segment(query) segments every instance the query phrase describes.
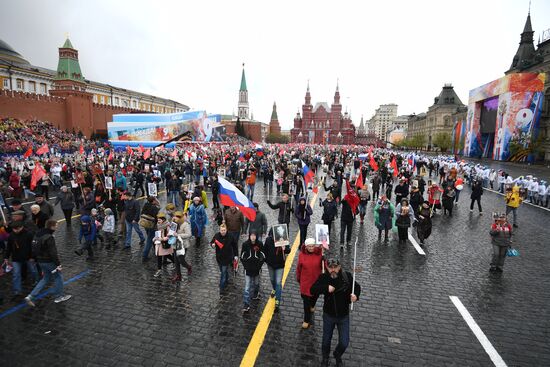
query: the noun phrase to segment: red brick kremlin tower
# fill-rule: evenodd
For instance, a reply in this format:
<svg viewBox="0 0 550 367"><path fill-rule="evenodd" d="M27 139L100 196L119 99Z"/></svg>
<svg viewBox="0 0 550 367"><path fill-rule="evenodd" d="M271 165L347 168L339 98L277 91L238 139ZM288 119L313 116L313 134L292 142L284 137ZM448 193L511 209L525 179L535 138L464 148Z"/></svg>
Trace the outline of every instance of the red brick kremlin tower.
<svg viewBox="0 0 550 367"><path fill-rule="evenodd" d="M342 106L340 103L340 96L338 82L337 84L333 104L329 107L326 102L318 102L314 107L311 103L311 96L308 82L305 98L305 102L302 106L302 115L298 112L294 120L294 127L291 131L291 142L297 143L318 144L353 144L355 137L355 128L350 117L347 112L342 115Z"/></svg>
<svg viewBox="0 0 550 367"><path fill-rule="evenodd" d="M281 131L280 125L279 125L277 112L276 108L276 104L274 101L273 108L273 109L269 125L269 133L271 134L280 135Z"/></svg>

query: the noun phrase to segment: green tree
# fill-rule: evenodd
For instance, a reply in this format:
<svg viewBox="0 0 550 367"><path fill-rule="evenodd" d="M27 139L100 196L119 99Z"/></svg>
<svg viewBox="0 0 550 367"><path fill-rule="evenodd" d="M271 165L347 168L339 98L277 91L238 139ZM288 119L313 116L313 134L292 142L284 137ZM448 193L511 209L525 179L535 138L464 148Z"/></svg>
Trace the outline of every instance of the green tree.
<svg viewBox="0 0 550 367"><path fill-rule="evenodd" d="M276 143L285 144L289 142L288 136L286 136L279 134L269 133L266 137L265 141L267 142L265 143Z"/></svg>
<svg viewBox="0 0 550 367"><path fill-rule="evenodd" d="M235 129L235 133L239 136L247 138L246 133L245 133L243 124L241 123L239 118L238 117L236 122Z"/></svg>
<svg viewBox="0 0 550 367"><path fill-rule="evenodd" d="M436 134L433 140L433 144L438 147L441 151L442 152L446 152L452 145L452 139L450 134L446 132L442 132Z"/></svg>

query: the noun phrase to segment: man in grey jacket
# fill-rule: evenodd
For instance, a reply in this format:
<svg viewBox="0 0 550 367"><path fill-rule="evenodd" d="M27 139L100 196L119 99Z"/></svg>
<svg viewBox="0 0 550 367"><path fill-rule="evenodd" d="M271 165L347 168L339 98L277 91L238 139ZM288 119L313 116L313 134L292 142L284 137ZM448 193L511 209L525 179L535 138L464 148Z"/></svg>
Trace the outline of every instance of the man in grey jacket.
<svg viewBox="0 0 550 367"><path fill-rule="evenodd" d="M264 235L267 234L268 228L268 224L266 215L262 212L260 212L258 203L254 202L253 204L256 210L256 219L252 222L245 218L245 228L248 234L253 232L257 234L257 238L262 241Z"/></svg>
<svg viewBox="0 0 550 367"><path fill-rule="evenodd" d="M61 191L57 196L54 205L57 205L59 202L65 218L67 228L71 228L71 220L73 209L75 206L75 202L73 194L71 191L69 191L67 186L62 186Z"/></svg>

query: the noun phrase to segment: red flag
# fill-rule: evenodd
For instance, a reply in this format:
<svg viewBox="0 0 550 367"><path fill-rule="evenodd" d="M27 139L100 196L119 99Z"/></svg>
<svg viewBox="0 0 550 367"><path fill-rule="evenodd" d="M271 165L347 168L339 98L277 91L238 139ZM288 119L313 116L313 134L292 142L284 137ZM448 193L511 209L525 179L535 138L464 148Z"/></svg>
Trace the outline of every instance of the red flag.
<svg viewBox="0 0 550 367"><path fill-rule="evenodd" d="M144 160L150 158L151 154L151 149L148 149L144 152L143 157Z"/></svg>
<svg viewBox="0 0 550 367"><path fill-rule="evenodd" d="M113 149L111 149L109 150L108 161L109 161L113 160L114 156L113 158Z"/></svg>
<svg viewBox="0 0 550 367"><path fill-rule="evenodd" d="M30 187L33 191L37 185L37 184L46 174L46 172L42 166L41 166L38 162L32 172L31 179Z"/></svg>
<svg viewBox="0 0 550 367"><path fill-rule="evenodd" d="M394 156L391 163L391 167L392 167L394 171L393 172L393 176L396 177L398 176L398 169L395 156Z"/></svg>
<svg viewBox="0 0 550 367"><path fill-rule="evenodd" d="M177 157L178 156L178 152L176 148L175 147L173 151L170 155L173 157Z"/></svg>
<svg viewBox="0 0 550 367"><path fill-rule="evenodd" d="M219 250L223 249L224 245L224 244L220 242L220 241L216 239L215 242L215 244L221 249Z"/></svg>
<svg viewBox="0 0 550 367"><path fill-rule="evenodd" d="M144 147L140 144L138 147L138 151L139 153L143 153L144 151Z"/></svg>
<svg viewBox="0 0 550 367"><path fill-rule="evenodd" d="M84 148L82 144L81 143L79 150L79 154L84 154Z"/></svg>
<svg viewBox="0 0 550 367"><path fill-rule="evenodd" d="M378 166L371 153L370 157L369 164L371 168L375 171L378 171L379 167Z"/></svg>
<svg viewBox="0 0 550 367"><path fill-rule="evenodd" d="M360 168L360 172L359 175L356 180L355 185L356 189L357 187L358 189L363 187L364 183L363 180L362 171Z"/></svg>
<svg viewBox="0 0 550 367"><path fill-rule="evenodd" d="M350 184L348 180L346 180L346 186L347 194L345 195L344 200L350 205L353 215L355 215L360 201L359 197L356 192L352 189Z"/></svg>
<svg viewBox="0 0 550 367"><path fill-rule="evenodd" d="M130 156L134 154L132 153L134 153L132 148L129 146L126 147L127 152Z"/></svg>
<svg viewBox="0 0 550 367"><path fill-rule="evenodd" d="M33 152L32 147L29 147L27 151L24 154L24 158L27 158L31 156Z"/></svg>
<svg viewBox="0 0 550 367"><path fill-rule="evenodd" d="M46 153L49 152L49 148L47 144L45 144L39 148L36 152L37 155L41 155Z"/></svg>

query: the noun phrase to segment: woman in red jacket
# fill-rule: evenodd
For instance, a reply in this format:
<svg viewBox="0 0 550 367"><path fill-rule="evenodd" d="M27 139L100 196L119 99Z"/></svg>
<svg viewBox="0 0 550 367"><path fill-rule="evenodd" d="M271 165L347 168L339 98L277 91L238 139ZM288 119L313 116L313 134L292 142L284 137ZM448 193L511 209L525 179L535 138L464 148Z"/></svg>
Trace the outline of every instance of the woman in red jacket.
<svg viewBox="0 0 550 367"><path fill-rule="evenodd" d="M311 295L310 288L320 275L322 271L322 252L321 248L315 246L315 240L311 238L306 239L299 255L297 270L297 280L300 285L300 291L304 306L304 320L301 328L307 329L312 322L313 314L318 295Z"/></svg>

